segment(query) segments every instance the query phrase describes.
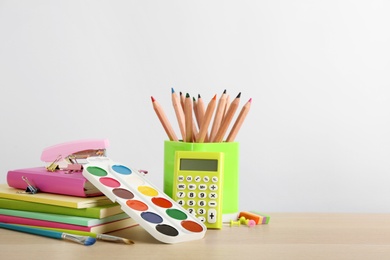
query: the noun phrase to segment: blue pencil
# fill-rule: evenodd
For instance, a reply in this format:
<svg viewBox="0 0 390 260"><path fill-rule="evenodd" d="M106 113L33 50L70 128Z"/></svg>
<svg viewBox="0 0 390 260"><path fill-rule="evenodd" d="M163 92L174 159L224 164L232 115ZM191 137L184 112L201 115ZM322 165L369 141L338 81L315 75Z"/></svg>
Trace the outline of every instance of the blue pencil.
<svg viewBox="0 0 390 260"><path fill-rule="evenodd" d="M53 238L65 240L67 240L88 246L93 245L96 241L96 239L88 236L82 236L74 235L66 233L49 230L42 229L30 227L12 224L9 224L0 222L0 227L3 228L16 231L43 236Z"/></svg>

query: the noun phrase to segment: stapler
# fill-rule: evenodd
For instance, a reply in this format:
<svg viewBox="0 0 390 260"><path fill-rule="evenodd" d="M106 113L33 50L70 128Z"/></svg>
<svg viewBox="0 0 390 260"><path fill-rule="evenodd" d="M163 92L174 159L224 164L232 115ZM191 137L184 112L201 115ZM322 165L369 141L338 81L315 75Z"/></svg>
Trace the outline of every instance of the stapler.
<svg viewBox="0 0 390 260"><path fill-rule="evenodd" d="M70 173L76 171L82 171L82 161L91 156L106 156L106 149L109 145L109 141L106 139L93 139L91 140L82 140L63 143L48 147L44 149L41 156L41 160L47 164L46 169L49 171L53 172L57 170L64 170Z"/></svg>

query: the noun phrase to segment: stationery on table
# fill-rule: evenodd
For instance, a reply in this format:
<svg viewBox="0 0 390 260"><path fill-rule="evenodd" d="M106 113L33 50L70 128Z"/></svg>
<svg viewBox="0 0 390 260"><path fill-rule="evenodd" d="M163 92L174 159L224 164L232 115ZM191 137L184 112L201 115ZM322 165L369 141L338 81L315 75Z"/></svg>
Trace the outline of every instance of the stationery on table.
<svg viewBox="0 0 390 260"><path fill-rule="evenodd" d="M40 230L48 229L68 231L64 233L91 232L101 239L115 241L115 237L105 235L105 233L114 231L138 225L133 219L123 212L120 205L111 201L82 175L83 165L89 156L104 156L109 141L105 139L90 139L63 143L45 148L41 155L41 159L47 166L14 170L10 170L7 175L7 184L0 184L0 221L9 225L3 227L15 230L11 225L26 225L26 230L30 227Z"/></svg>

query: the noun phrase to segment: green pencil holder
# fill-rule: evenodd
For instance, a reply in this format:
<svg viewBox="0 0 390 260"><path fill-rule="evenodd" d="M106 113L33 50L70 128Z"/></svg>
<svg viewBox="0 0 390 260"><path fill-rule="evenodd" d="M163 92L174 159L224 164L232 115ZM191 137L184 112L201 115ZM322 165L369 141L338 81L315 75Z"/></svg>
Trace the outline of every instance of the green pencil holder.
<svg viewBox="0 0 390 260"><path fill-rule="evenodd" d="M222 203L222 208L223 220L224 222L232 220L236 220L239 212L239 142L205 143L193 143L177 141L164 141L164 192L172 198L173 187L174 183L174 168L176 151L219 152L224 153L223 168L223 180Z"/></svg>

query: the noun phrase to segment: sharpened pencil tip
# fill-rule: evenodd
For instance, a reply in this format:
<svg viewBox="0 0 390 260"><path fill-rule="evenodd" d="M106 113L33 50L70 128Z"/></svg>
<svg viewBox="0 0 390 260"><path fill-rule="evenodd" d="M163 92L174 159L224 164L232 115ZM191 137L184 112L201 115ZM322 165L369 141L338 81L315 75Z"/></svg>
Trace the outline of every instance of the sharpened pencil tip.
<svg viewBox="0 0 390 260"><path fill-rule="evenodd" d="M186 98L190 98L190 97L189 93L186 93Z"/></svg>
<svg viewBox="0 0 390 260"><path fill-rule="evenodd" d="M226 94L226 88L223 92L223 94Z"/></svg>
<svg viewBox="0 0 390 260"><path fill-rule="evenodd" d="M174 88L172 86L171 91L172 94L175 93Z"/></svg>
<svg viewBox="0 0 390 260"><path fill-rule="evenodd" d="M212 99L215 100L217 96L216 93Z"/></svg>
<svg viewBox="0 0 390 260"><path fill-rule="evenodd" d="M252 98L250 98L248 102L252 103L250 102L252 102Z"/></svg>
<svg viewBox="0 0 390 260"><path fill-rule="evenodd" d="M200 96L202 95L198 94L198 99L202 97Z"/></svg>
<svg viewBox="0 0 390 260"><path fill-rule="evenodd" d="M241 93L240 91L236 98L240 98L241 94Z"/></svg>
<svg viewBox="0 0 390 260"><path fill-rule="evenodd" d="M153 96L151 96L152 103L153 102L155 102L155 100Z"/></svg>

